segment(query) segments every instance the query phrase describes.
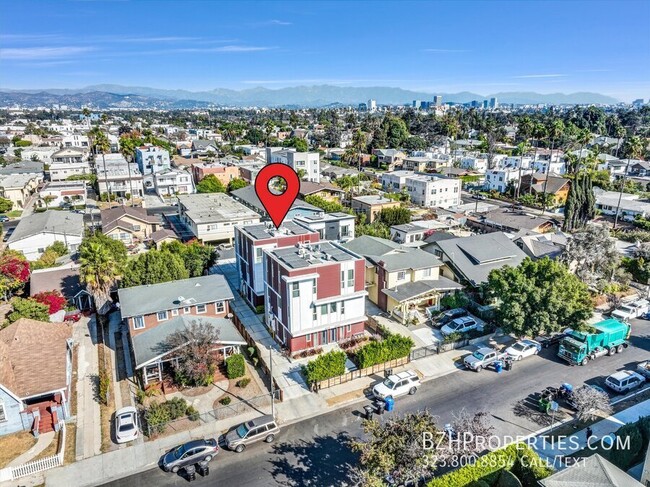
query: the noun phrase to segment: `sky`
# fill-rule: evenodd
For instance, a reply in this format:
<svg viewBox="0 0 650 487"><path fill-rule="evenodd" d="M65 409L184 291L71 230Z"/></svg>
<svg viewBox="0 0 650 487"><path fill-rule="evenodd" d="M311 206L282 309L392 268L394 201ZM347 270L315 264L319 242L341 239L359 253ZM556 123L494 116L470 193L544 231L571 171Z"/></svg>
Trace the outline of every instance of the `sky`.
<svg viewBox="0 0 650 487"><path fill-rule="evenodd" d="M220 88L243 89L261 86L269 88L327 84L342 86L386 86L440 93L468 91L484 95L500 92L531 91L542 93L589 91L609 95L624 101L650 97L650 1L480 1L427 2L337 1L262 1L258 2L129 0L3 1L0 19L0 89L79 88L100 83L198 91Z"/></svg>

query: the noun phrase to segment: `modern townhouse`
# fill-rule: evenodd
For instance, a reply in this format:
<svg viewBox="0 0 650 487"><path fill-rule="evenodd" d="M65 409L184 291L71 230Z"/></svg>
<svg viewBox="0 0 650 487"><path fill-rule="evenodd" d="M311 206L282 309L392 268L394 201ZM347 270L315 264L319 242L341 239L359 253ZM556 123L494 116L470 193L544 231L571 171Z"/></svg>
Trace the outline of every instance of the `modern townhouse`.
<svg viewBox="0 0 650 487"><path fill-rule="evenodd" d="M165 374L172 373L170 366L175 359L174 350L167 341L170 336L195 324L205 324L218 330L219 336L218 342L214 344L214 351L221 360L246 343L230 319L230 302L234 297L226 280L222 275L210 275L150 285L118 289L121 316L127 326L135 360L134 369L141 374L145 385L154 382L162 382Z"/></svg>
<svg viewBox="0 0 650 487"><path fill-rule="evenodd" d="M170 169L170 158L169 153L166 149L150 144L146 144L143 146L136 148L135 155L135 161L140 171L143 175L152 174L167 171Z"/></svg>
<svg viewBox="0 0 650 487"><path fill-rule="evenodd" d="M353 239L355 235L355 216L350 214L341 212L325 213L322 211L312 215L298 216L294 217L294 221L318 233L321 240L346 241Z"/></svg>
<svg viewBox="0 0 650 487"><path fill-rule="evenodd" d="M118 197L126 197L127 193L134 197L142 197L144 193L144 188L143 177L135 163L114 163L108 164L104 167L100 159L97 164L96 171L99 191L101 195L109 193Z"/></svg>
<svg viewBox="0 0 650 487"><path fill-rule="evenodd" d="M239 224L248 225L260 223L260 215L227 195L222 193L211 193L209 194L202 194L182 195L178 197L179 219L194 236L203 242L212 242L227 241L232 243L234 236L234 227Z"/></svg>
<svg viewBox="0 0 650 487"><path fill-rule="evenodd" d="M365 298L367 294L364 283L365 263L363 258L340 245L330 242L320 242L268 250L264 251L265 309L266 324L270 327L276 340L292 353L305 349L348 340L364 332L364 325L367 318L365 314Z"/></svg>
<svg viewBox="0 0 650 487"><path fill-rule="evenodd" d="M441 275L440 268L443 264L440 260L428 252L415 248L410 248L389 240L364 235L343 245L347 248L364 257L366 261L365 270L365 283L370 301L378 305L380 309L394 316L403 324L425 319L424 307L439 307L441 298L448 293L462 288L461 284Z"/></svg>
<svg viewBox="0 0 650 487"><path fill-rule="evenodd" d="M235 227L235 246L236 264L240 279L240 290L245 299L254 307L264 305L265 293L264 289L263 256L263 251L283 247L288 247L303 244L315 243L320 241L319 233L311 230L291 221L285 221L278 230L271 222L259 224Z"/></svg>
<svg viewBox="0 0 650 487"><path fill-rule="evenodd" d="M289 149L275 150L272 148L267 148L266 157L267 163L280 163L288 165L293 168L296 172L304 171L304 175L302 179L316 183L320 183L320 154L317 152L298 152L294 149Z"/></svg>

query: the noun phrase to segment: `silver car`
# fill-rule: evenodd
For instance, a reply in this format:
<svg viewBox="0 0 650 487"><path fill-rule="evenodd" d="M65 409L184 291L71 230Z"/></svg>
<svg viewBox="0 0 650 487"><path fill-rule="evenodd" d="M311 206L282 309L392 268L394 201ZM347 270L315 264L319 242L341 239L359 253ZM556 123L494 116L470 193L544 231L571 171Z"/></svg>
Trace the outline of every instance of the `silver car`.
<svg viewBox="0 0 650 487"><path fill-rule="evenodd" d="M244 423L243 423L233 430L227 433L225 437L225 441L226 445L229 449L239 453L243 452L247 445L260 441L271 443L280 430L273 416L266 415Z"/></svg>

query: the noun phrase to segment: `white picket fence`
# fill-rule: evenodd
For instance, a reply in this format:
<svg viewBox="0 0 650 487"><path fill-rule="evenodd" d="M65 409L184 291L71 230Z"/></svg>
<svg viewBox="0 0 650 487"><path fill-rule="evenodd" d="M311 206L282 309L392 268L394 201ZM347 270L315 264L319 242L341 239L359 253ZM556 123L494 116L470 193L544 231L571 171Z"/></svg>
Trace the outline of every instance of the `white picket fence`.
<svg viewBox="0 0 650 487"><path fill-rule="evenodd" d="M60 430L61 434L57 454L29 462L19 466L13 467L7 467L0 470L0 481L9 480L16 480L23 477L31 475L64 465L64 460L66 436L66 428L64 422L60 422L61 429Z"/></svg>

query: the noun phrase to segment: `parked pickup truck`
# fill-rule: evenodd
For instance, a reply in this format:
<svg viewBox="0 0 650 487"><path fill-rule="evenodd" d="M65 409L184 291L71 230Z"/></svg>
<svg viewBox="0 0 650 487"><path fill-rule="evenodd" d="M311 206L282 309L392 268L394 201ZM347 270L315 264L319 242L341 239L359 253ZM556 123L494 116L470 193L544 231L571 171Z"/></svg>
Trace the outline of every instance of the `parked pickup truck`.
<svg viewBox="0 0 650 487"><path fill-rule="evenodd" d="M650 361L644 361L637 364L637 372L647 378L645 379L650 379Z"/></svg>
<svg viewBox="0 0 650 487"><path fill-rule="evenodd" d="M488 347L483 347L464 358L464 365L468 368L477 372L478 372L499 360L503 360L506 358L507 354Z"/></svg>
<svg viewBox="0 0 650 487"><path fill-rule="evenodd" d="M645 299L642 299L628 303L623 304L611 313L611 316L621 321L626 321L630 319L637 318L647 313L650 309L650 302Z"/></svg>

